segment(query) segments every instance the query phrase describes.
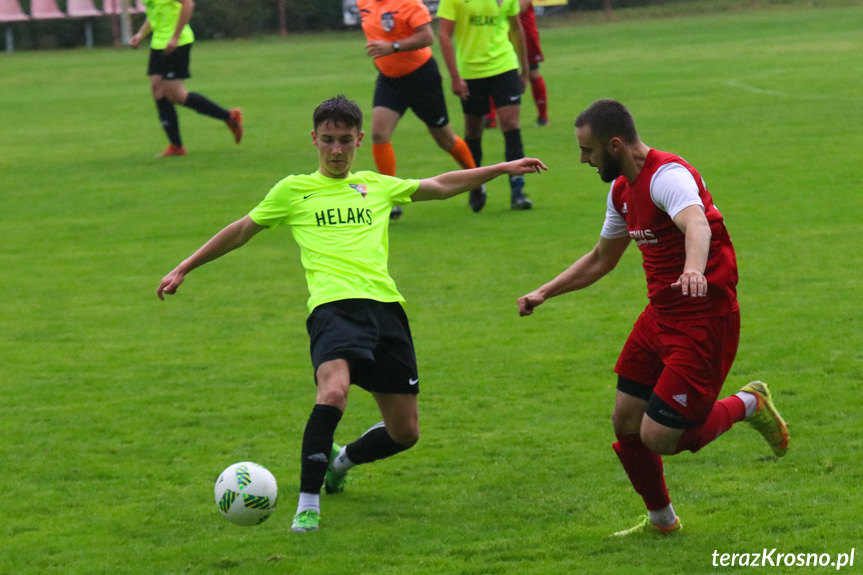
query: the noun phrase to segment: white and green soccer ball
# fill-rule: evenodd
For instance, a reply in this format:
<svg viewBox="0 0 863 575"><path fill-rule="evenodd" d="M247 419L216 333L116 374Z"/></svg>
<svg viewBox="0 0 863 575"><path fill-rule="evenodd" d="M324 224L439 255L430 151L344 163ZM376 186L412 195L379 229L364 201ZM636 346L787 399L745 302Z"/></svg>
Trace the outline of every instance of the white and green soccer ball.
<svg viewBox="0 0 863 575"><path fill-rule="evenodd" d="M241 462L232 465L225 469L218 478L215 485L215 501L222 515L234 524L245 526L258 525L267 519L275 508L277 497L277 483L275 477L264 467L252 462Z"/></svg>

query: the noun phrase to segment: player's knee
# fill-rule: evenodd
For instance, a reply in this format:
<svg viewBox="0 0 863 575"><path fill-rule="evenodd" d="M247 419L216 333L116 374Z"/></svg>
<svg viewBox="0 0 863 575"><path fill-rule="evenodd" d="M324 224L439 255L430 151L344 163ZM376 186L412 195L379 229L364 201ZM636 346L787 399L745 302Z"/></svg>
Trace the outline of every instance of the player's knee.
<svg viewBox="0 0 863 575"><path fill-rule="evenodd" d="M336 386L332 387L328 387L323 389L319 388L316 399L316 403L332 406L344 410L347 402L348 392Z"/></svg>
<svg viewBox="0 0 863 575"><path fill-rule="evenodd" d="M642 413L632 413L619 409L615 409L611 416L614 431L616 435L631 435L640 433Z"/></svg>
<svg viewBox="0 0 863 575"><path fill-rule="evenodd" d="M393 441L406 449L413 447L418 442L420 435L418 426L412 426L407 428L399 430L388 430Z"/></svg>
<svg viewBox="0 0 863 575"><path fill-rule="evenodd" d="M658 455L672 455L676 453L677 438L660 433L653 433L642 430L641 435L641 439L643 444L654 453Z"/></svg>
<svg viewBox="0 0 863 575"><path fill-rule="evenodd" d="M390 135L381 132L377 132L373 129L372 134L372 143L375 145L388 144L391 140Z"/></svg>

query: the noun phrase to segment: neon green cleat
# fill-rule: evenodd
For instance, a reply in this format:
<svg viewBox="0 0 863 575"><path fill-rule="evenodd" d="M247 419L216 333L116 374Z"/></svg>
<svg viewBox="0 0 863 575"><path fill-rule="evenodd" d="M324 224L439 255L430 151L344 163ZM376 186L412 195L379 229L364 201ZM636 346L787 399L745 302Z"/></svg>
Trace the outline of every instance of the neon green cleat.
<svg viewBox="0 0 863 575"><path fill-rule="evenodd" d="M776 457L782 457L786 453L790 436L787 425L773 403L772 395L766 383L758 381L753 381L744 386L740 391L751 393L757 397L757 407L754 413L746 420L761 434L771 447Z"/></svg>
<svg viewBox="0 0 863 575"><path fill-rule="evenodd" d="M645 533L666 536L671 536L682 528L682 524L678 516L675 520L675 524L668 528L662 527L651 522L648 515L644 515L638 524L628 529L613 533L610 537L624 537L640 533Z"/></svg>
<svg viewBox="0 0 863 575"><path fill-rule="evenodd" d="M312 510L307 510L297 514L294 518L291 529L292 532L300 533L313 531L317 531L319 528L321 517L319 512Z"/></svg>
<svg viewBox="0 0 863 575"><path fill-rule="evenodd" d="M339 454L341 450L340 446L333 444L330 460L324 483L325 491L330 494L339 493L343 492L345 485L347 482L347 472L340 474L334 470L333 464L336 458Z"/></svg>

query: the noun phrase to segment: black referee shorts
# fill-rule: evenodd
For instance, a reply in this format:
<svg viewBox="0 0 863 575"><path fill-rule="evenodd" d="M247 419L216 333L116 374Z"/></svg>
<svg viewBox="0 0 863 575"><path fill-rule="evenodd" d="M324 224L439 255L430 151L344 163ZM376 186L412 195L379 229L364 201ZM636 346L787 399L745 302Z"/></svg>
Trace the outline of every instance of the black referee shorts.
<svg viewBox="0 0 863 575"><path fill-rule="evenodd" d="M322 304L316 307L307 320L312 362L315 371L325 362L337 359L347 360L350 366L351 382L371 392L399 394L415 394L419 392L416 358L407 317L399 302L381 302L365 299L346 299Z"/></svg>
<svg viewBox="0 0 863 575"><path fill-rule="evenodd" d="M394 78L379 74L376 83L373 101L373 106L381 106L397 112L402 116L409 107L430 128L442 128L449 124L448 114L442 86L442 80L438 67L434 58L430 58L426 63L413 72L405 76Z"/></svg>
<svg viewBox="0 0 863 575"><path fill-rule="evenodd" d="M163 50L159 50L151 49L150 54L147 73L148 76L158 75L168 80L186 79L190 77L190 54L192 43L178 47L174 52L168 54Z"/></svg>

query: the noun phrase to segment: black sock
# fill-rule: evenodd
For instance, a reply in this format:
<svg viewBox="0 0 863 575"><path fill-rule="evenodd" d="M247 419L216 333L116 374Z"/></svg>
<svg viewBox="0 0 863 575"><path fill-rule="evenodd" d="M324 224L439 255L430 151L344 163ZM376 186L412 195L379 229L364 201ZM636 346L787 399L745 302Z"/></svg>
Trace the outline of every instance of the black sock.
<svg viewBox="0 0 863 575"><path fill-rule="evenodd" d="M342 415L341 410L332 406L317 404L313 408L305 429L302 445L300 491L306 493L319 493L324 481L332 450L334 434Z"/></svg>
<svg viewBox="0 0 863 575"><path fill-rule="evenodd" d="M382 424L378 424L370 429L357 440L346 447L346 456L353 463L358 465L371 462L389 457L406 450L410 447L395 442L390 436Z"/></svg>
<svg viewBox="0 0 863 575"><path fill-rule="evenodd" d="M477 167L481 166L482 158L482 142L481 138L471 139L465 138L464 140L470 150L473 157L475 163Z"/></svg>
<svg viewBox="0 0 863 575"><path fill-rule="evenodd" d="M514 129L503 133L505 141L505 157L506 161L511 161L520 159L524 157L524 152L520 129Z"/></svg>
<svg viewBox="0 0 863 575"><path fill-rule="evenodd" d="M189 92L184 106L194 110L200 114L205 115L224 121L228 119L230 115L229 111L223 108L214 102L202 95L194 92Z"/></svg>
<svg viewBox="0 0 863 575"><path fill-rule="evenodd" d="M166 98L162 98L155 101L160 122L171 144L178 146L182 146L182 141L180 135L178 117L174 105Z"/></svg>

